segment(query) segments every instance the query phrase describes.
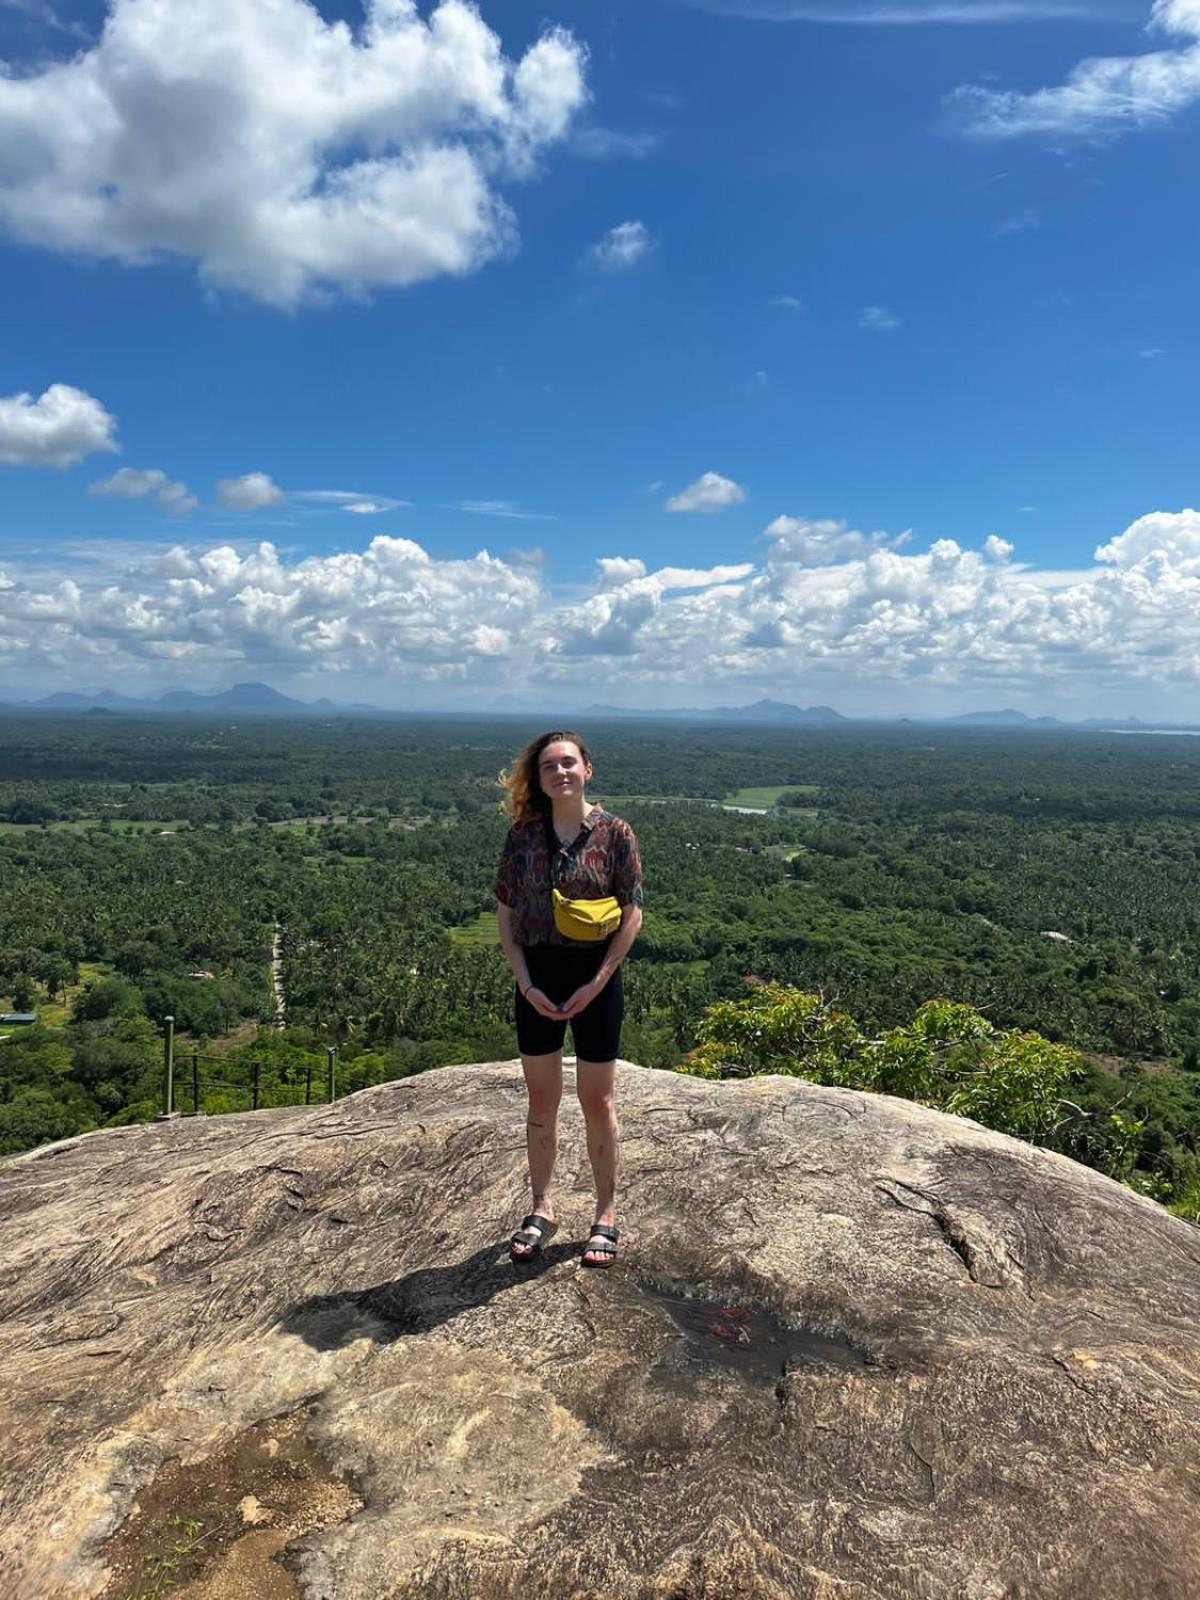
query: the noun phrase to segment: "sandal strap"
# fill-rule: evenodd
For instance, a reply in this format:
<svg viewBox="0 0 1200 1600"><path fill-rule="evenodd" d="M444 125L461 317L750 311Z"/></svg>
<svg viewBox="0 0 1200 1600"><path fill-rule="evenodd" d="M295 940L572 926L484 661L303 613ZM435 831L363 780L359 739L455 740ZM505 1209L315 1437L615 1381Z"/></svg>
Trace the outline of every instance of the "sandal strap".
<svg viewBox="0 0 1200 1600"><path fill-rule="evenodd" d="M618 1241L619 1233L618 1228L608 1225L596 1224L590 1229L589 1242L593 1238L600 1238L604 1240L611 1240L614 1247ZM599 1246L598 1250L606 1246Z"/></svg>
<svg viewBox="0 0 1200 1600"><path fill-rule="evenodd" d="M553 1232L558 1224L539 1214L534 1213L524 1218L520 1227L517 1231L518 1234L530 1233L536 1235L539 1240L548 1233Z"/></svg>

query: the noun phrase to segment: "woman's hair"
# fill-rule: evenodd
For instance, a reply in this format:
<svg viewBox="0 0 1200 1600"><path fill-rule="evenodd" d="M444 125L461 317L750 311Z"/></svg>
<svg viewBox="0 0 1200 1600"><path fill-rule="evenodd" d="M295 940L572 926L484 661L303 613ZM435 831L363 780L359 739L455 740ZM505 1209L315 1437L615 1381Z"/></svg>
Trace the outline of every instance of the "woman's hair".
<svg viewBox="0 0 1200 1600"><path fill-rule="evenodd" d="M556 742L569 742L576 746L585 765L590 763L590 755L581 737L575 731L557 730L544 733L526 745L506 772L501 773L498 781L507 792L500 805L514 824L522 825L536 821L550 813L552 804L539 783L539 758L545 747Z"/></svg>

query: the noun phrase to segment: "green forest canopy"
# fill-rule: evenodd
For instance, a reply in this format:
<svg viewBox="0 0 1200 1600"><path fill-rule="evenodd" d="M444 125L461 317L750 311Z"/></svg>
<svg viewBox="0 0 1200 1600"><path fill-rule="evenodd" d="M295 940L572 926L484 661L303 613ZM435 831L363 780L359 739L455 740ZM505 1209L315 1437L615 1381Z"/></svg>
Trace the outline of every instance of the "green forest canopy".
<svg viewBox="0 0 1200 1600"><path fill-rule="evenodd" d="M491 931L493 869L504 831L495 776L533 729L515 718L216 722L11 714L0 719L0 1008L37 1008L43 1021L0 1042L0 1152L153 1112L159 1095L161 1018L175 1015L182 1046L229 1059L208 1109L242 1103L237 1061L253 1053L264 1060L263 1099L295 1097L307 1060L337 1042L343 1088L449 1062L511 1056L511 984ZM1195 1184L1200 1048L1200 750L1195 739L887 726L822 730L614 722L587 725L597 770L591 793L617 807L639 832L646 873L646 926L628 966L625 1054L650 1066L677 1066L694 1047L707 1007L745 997L747 976L827 996L869 1034L909 1024L925 1001L940 997L979 1008L996 1028L1030 1030L1089 1055L1071 1093L1091 1113L1124 1115L1142 1124L1132 1171L1156 1192L1177 1198ZM271 1021L270 946L279 923L289 1029L260 1039L255 1028ZM721 809L753 793L764 815Z"/></svg>

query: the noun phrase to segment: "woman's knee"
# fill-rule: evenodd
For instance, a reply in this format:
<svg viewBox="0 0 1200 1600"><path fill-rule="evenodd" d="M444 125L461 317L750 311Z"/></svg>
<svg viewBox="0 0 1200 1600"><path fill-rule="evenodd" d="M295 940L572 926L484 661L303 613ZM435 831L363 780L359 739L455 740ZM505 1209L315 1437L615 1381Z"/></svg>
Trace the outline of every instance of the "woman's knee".
<svg viewBox="0 0 1200 1600"><path fill-rule="evenodd" d="M545 1056L523 1056L522 1060L529 1102L529 1120L534 1121L543 1121L554 1117L557 1113L562 1094L562 1073L561 1054L556 1052Z"/></svg>
<svg viewBox="0 0 1200 1600"><path fill-rule="evenodd" d="M577 1071L577 1095L585 1118L590 1121L614 1122L616 1118L615 1091L611 1073L599 1068L594 1074L590 1071Z"/></svg>

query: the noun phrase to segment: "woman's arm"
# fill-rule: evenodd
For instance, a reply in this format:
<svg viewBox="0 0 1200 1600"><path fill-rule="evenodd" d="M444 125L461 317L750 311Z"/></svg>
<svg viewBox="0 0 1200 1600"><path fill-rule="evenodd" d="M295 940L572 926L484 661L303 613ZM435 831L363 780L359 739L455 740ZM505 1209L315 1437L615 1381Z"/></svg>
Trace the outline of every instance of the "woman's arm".
<svg viewBox="0 0 1200 1600"><path fill-rule="evenodd" d="M513 909L502 902L497 902L497 923L500 943L507 962L512 970L519 990L524 998L543 1016L558 1019L562 1014L542 992L532 985L523 948L516 941L513 928Z"/></svg>
<svg viewBox="0 0 1200 1600"><path fill-rule="evenodd" d="M590 982L578 989L562 1007L558 1015L569 1018L581 1011L601 993L622 962L635 940L642 924L642 907L636 904L623 906L621 926L613 937L601 965Z"/></svg>
<svg viewBox="0 0 1200 1600"><path fill-rule="evenodd" d="M620 965L635 941L641 927L643 918L641 905L631 904L622 907L622 922L617 932L613 937L603 961L597 972L598 990L603 988Z"/></svg>
<svg viewBox="0 0 1200 1600"><path fill-rule="evenodd" d="M518 987L523 995L530 986L530 979L523 949L516 941L513 930L513 909L502 902L497 902L497 919L499 939L505 958L513 972Z"/></svg>

